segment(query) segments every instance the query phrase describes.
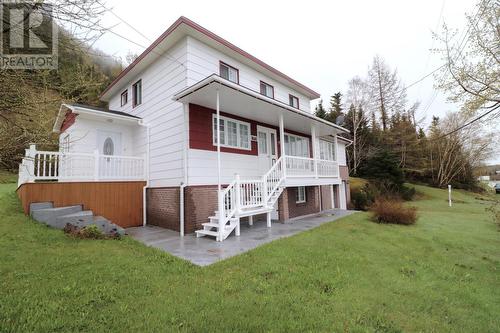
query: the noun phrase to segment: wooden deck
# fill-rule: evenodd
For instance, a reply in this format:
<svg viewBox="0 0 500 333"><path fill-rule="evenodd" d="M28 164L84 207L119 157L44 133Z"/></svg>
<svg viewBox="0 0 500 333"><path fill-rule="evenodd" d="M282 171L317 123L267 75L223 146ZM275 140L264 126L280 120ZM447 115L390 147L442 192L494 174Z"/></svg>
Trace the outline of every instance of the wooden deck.
<svg viewBox="0 0 500 333"><path fill-rule="evenodd" d="M82 204L84 210L92 210L95 215L103 216L115 223L124 228L138 226L142 226L143 222L143 203L142 190L145 185L145 181L126 181L122 182L47 182L25 183L18 188L17 192L22 204L25 214L29 214L29 204L35 202L53 202L54 207Z"/></svg>

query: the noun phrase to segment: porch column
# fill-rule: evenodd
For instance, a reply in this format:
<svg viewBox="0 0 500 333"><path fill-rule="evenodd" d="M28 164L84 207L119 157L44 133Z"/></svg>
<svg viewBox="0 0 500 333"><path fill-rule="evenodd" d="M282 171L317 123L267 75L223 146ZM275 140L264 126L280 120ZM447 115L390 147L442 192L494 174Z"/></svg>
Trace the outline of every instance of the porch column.
<svg viewBox="0 0 500 333"><path fill-rule="evenodd" d="M311 131L312 147L313 161L315 177L317 180L318 176L318 162L317 164L318 154L317 145L316 128L314 124L311 124Z"/></svg>
<svg viewBox="0 0 500 333"><path fill-rule="evenodd" d="M283 114L279 114L279 120L280 140L280 149L282 160L283 175L285 179L286 177L286 168L285 149L285 144L284 127L284 123Z"/></svg>
<svg viewBox="0 0 500 333"><path fill-rule="evenodd" d="M219 235L216 239L221 242L223 241L224 221L225 214L224 209L224 200L222 195L221 186L221 167L220 144L220 101L219 88L217 88L216 93L216 118L217 140L217 165L218 187L217 195L218 201L219 223Z"/></svg>

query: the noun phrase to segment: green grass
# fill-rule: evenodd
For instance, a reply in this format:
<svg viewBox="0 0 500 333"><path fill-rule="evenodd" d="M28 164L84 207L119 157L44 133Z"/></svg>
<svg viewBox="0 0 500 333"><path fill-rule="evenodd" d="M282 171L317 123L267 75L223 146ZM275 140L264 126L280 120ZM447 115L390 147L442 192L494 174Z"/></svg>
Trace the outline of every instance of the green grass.
<svg viewBox="0 0 500 333"><path fill-rule="evenodd" d="M193 331L201 332L222 331L245 332L249 331L324 332L500 332L500 230L485 209L493 204L490 196L478 201L475 194L456 192L455 197L459 202L449 209L445 191L418 186L418 190L426 195L414 204L420 208L420 218L415 226L379 225L369 221L368 213L359 213L301 234L265 245L240 256L203 268L198 267L129 239L117 240L78 240L33 222L20 213L20 206L14 193L15 184L0 186L0 332L150 332Z"/></svg>
<svg viewBox="0 0 500 333"><path fill-rule="evenodd" d="M17 174L4 170L0 169L0 184L16 183L17 181Z"/></svg>

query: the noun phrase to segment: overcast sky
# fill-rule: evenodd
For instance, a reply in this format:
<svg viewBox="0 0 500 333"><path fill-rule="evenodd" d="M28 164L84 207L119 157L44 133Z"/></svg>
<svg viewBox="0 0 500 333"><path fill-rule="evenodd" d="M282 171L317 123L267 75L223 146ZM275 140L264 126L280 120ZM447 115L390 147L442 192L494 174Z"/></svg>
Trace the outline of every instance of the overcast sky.
<svg viewBox="0 0 500 333"><path fill-rule="evenodd" d="M465 12L475 12L474 0L429 0L411 1L407 0L347 1L267 1L256 0L248 2L226 1L197 1L107 0L107 4L115 13L153 41L170 26L179 16L184 15L321 94L326 105L333 92L346 91L348 80L356 75L365 76L374 55L380 54L392 68L396 68L405 84L409 85L442 64L440 57L429 50L438 43L433 42L432 32L441 27L444 20L449 26L459 29L460 36L465 25ZM455 105L446 102L446 97L433 89L434 80L432 76L408 90L409 102L420 101L421 105L418 115L428 124L433 115L443 116L447 111L457 110ZM107 32L95 46L111 55L123 57L130 51L139 54L144 49ZM104 25L138 43L147 46L151 43L109 12L104 18Z"/></svg>

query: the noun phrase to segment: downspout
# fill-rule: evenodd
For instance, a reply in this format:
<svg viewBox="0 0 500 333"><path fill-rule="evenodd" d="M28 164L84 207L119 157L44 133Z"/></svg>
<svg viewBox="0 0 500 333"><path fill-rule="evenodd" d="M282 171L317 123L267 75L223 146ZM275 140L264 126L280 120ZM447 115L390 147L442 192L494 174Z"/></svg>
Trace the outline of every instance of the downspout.
<svg viewBox="0 0 500 333"><path fill-rule="evenodd" d="M185 103L183 105L183 120L184 124L183 147L183 174L184 172L183 180L180 185L179 202L180 202L179 211L179 220L180 224L179 228L180 232L180 236L183 237L185 232L185 216L184 212L185 196L185 188L188 183L188 148L189 120L189 105Z"/></svg>
<svg viewBox="0 0 500 333"><path fill-rule="evenodd" d="M144 125L143 120L139 120L139 125L146 128L146 147L145 170L145 175L146 183L144 187L143 188L143 226L146 226L147 220L147 188L149 188L149 181L150 177L149 173L150 155L150 126L149 124L145 124Z"/></svg>

